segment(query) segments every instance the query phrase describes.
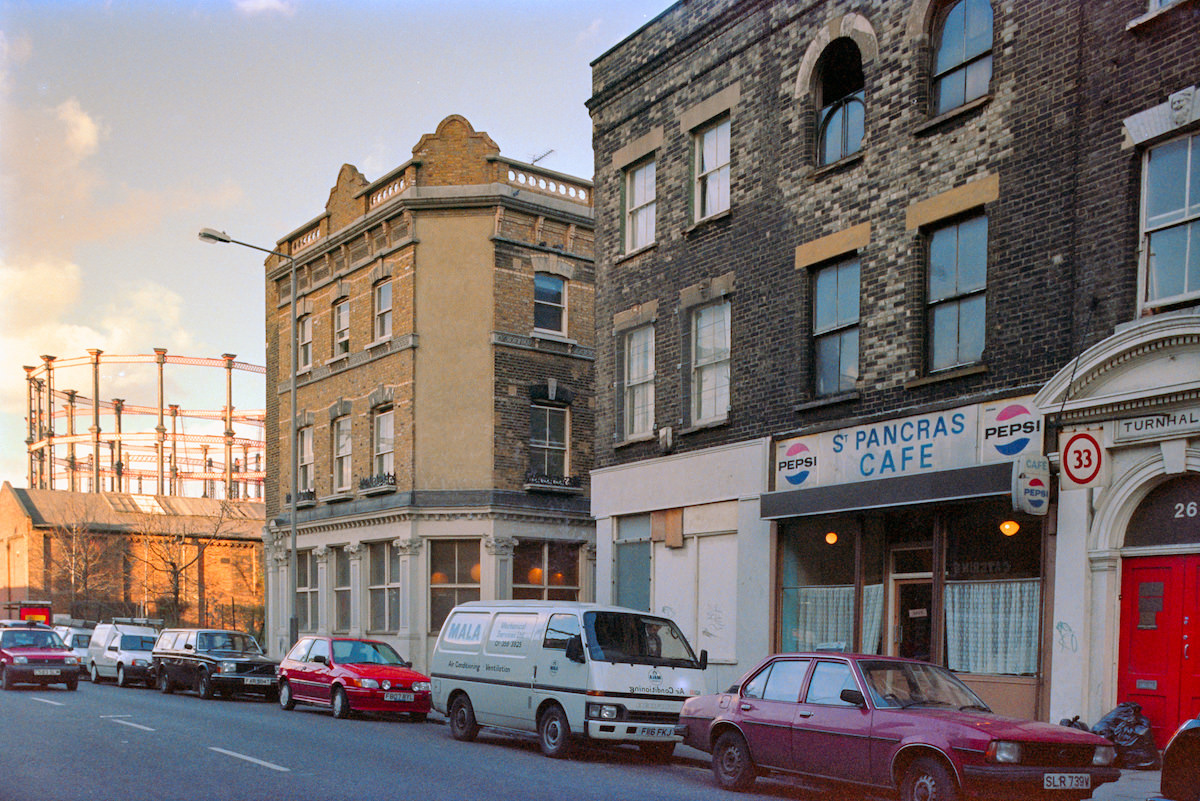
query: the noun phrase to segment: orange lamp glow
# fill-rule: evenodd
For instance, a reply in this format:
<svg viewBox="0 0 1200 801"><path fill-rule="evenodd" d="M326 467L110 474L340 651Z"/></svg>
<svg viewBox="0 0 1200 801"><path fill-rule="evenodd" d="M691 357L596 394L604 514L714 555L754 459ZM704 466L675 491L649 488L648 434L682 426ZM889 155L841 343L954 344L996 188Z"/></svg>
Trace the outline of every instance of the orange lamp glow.
<svg viewBox="0 0 1200 801"><path fill-rule="evenodd" d="M836 544L838 540L838 536L836 532L830 531L825 536L825 542L830 545Z"/></svg>
<svg viewBox="0 0 1200 801"><path fill-rule="evenodd" d="M529 570L527 576L529 584L542 584L544 575L544 573L541 567L534 567Z"/></svg>
<svg viewBox="0 0 1200 801"><path fill-rule="evenodd" d="M471 567L470 572L471 580L477 583L481 581L481 566L478 562Z"/></svg>
<svg viewBox="0 0 1200 801"><path fill-rule="evenodd" d="M1010 537L1014 535L1018 532L1020 527L1017 522L1010 520L1006 520L1000 524L1000 531L1006 536Z"/></svg>
<svg viewBox="0 0 1200 801"><path fill-rule="evenodd" d="M448 583L448 576L444 573L439 571L433 573L430 578L430 584L443 584Z"/></svg>

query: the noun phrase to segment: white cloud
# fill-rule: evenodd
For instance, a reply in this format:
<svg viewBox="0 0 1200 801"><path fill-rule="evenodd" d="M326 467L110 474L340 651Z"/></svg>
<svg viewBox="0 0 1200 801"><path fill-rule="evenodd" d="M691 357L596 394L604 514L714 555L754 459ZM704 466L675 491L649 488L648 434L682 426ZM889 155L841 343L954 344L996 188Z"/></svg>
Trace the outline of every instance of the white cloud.
<svg viewBox="0 0 1200 801"><path fill-rule="evenodd" d="M576 39L576 45L582 45L594 42L598 38L602 31L604 24L602 18L595 18L588 26L577 34Z"/></svg>
<svg viewBox="0 0 1200 801"><path fill-rule="evenodd" d="M81 108L79 101L73 97L62 103L55 109L57 118L66 126L65 143L78 160L96 153L99 145L101 130L99 124Z"/></svg>
<svg viewBox="0 0 1200 801"><path fill-rule="evenodd" d="M287 16L292 16L295 12L294 4L285 0L235 0L234 7L240 13L248 16L257 14L278 13Z"/></svg>

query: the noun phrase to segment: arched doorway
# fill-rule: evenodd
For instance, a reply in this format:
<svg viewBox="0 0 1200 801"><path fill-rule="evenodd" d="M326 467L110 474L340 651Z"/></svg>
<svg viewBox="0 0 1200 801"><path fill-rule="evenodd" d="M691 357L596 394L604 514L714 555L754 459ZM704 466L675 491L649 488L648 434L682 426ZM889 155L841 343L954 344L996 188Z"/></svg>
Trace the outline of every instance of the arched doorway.
<svg viewBox="0 0 1200 801"><path fill-rule="evenodd" d="M1118 700L1138 702L1153 725L1155 739L1160 749L1182 721L1200 714L1200 553L1183 553L1123 558L1122 568ZM1149 493L1134 512L1126 533L1124 548L1175 549L1200 544L1200 475L1189 474L1168 480Z"/></svg>

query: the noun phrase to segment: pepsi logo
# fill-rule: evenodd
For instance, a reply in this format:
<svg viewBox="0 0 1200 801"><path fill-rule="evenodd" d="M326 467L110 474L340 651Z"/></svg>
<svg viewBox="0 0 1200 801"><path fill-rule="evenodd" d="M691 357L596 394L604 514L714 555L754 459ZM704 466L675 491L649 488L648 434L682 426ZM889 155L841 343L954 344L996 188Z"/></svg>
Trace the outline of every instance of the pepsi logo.
<svg viewBox="0 0 1200 801"><path fill-rule="evenodd" d="M1030 444L1034 435L1041 430L1041 420L1022 404L1009 404L996 415L994 423L986 428L984 435L986 441L994 447L996 451L1005 456L1014 456L1024 451Z"/></svg>
<svg viewBox="0 0 1200 801"><path fill-rule="evenodd" d="M812 470L816 467L817 458L804 443L798 442L788 447L778 465L778 470L789 484L793 486L798 486L804 483L809 477Z"/></svg>
<svg viewBox="0 0 1200 801"><path fill-rule="evenodd" d="M1045 482L1037 478L1031 478L1028 482L1028 486L1025 493L1029 506L1036 509L1041 507L1044 503L1049 494Z"/></svg>

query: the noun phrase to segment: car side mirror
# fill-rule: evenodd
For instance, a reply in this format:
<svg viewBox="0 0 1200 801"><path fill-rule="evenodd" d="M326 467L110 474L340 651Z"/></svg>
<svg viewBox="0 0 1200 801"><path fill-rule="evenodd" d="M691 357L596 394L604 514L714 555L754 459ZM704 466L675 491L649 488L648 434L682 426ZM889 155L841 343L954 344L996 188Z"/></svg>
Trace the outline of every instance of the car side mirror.
<svg viewBox="0 0 1200 801"><path fill-rule="evenodd" d="M328 658L324 655L319 654L312 657L312 662L322 664L328 664Z"/></svg>
<svg viewBox="0 0 1200 801"><path fill-rule="evenodd" d="M114 644L109 646L108 646L107 650L110 651L116 652L118 650L118 646Z"/></svg>
<svg viewBox="0 0 1200 801"><path fill-rule="evenodd" d="M195 650L195 647L190 643L185 643L183 647L185 651L186 650Z"/></svg>
<svg viewBox="0 0 1200 801"><path fill-rule="evenodd" d="M700 653L699 664L701 670L706 670L708 665L708 653L706 649L702 649Z"/></svg>
<svg viewBox="0 0 1200 801"><path fill-rule="evenodd" d="M582 638L580 634L574 634L568 641L566 647L565 655L568 660L578 663L583 663L586 661L582 642Z"/></svg>
<svg viewBox="0 0 1200 801"><path fill-rule="evenodd" d="M866 704L864 696L860 690L847 688L841 690L839 697L841 701L854 705L860 708L865 708Z"/></svg>

